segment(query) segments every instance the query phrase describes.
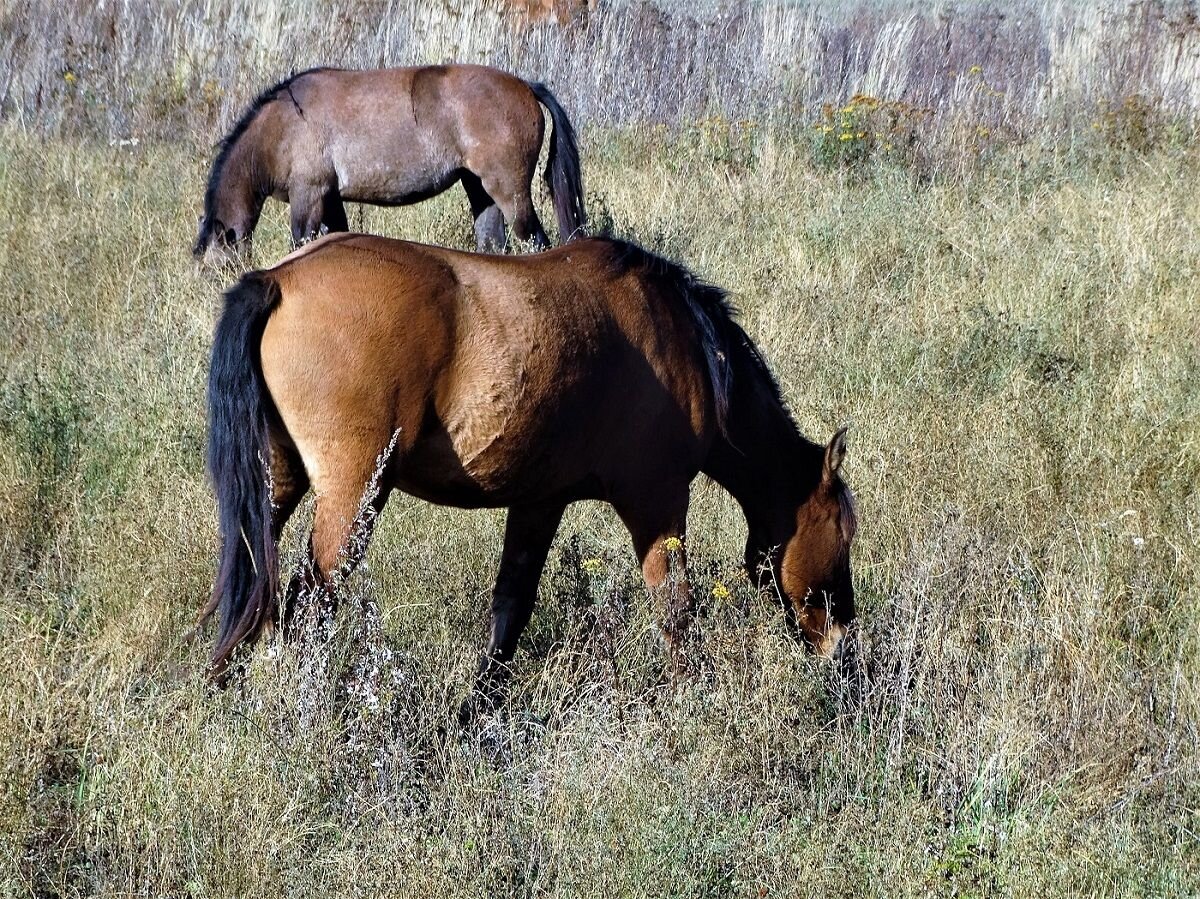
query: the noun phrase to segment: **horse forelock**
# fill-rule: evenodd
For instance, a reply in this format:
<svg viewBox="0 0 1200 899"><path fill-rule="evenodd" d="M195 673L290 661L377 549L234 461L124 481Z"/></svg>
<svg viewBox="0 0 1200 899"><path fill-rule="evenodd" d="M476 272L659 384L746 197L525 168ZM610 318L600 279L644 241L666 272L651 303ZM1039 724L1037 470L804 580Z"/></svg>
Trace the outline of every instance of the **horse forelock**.
<svg viewBox="0 0 1200 899"><path fill-rule="evenodd" d="M277 98L280 92L286 90L290 92L293 83L303 76L324 71L331 71L330 67L314 67L290 75L259 93L244 111L220 143L206 186L204 200L203 221L197 245L198 250L203 249L202 243L212 233L216 202L225 169L234 148L264 107Z"/></svg>

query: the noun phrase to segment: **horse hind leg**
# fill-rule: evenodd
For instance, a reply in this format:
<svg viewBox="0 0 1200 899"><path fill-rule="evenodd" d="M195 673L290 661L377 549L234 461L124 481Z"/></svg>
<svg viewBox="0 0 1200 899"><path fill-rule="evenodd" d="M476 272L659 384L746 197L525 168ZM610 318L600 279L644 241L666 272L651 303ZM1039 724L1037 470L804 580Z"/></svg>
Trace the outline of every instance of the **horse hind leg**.
<svg viewBox="0 0 1200 899"><path fill-rule="evenodd" d="M480 180L476 175L468 171L464 173L461 180L468 197L475 230L477 252L503 252L507 247L507 237L504 217L495 201L484 189Z"/></svg>
<svg viewBox="0 0 1200 899"><path fill-rule="evenodd" d="M336 610L338 587L363 558L378 516L386 502L391 487L387 469L387 460L379 461L374 452L382 448L382 442L368 446L357 441L343 441L327 446L319 457L329 461L327 472L314 479L313 486L316 496L312 527L308 541L307 559L292 576L285 594L283 625L285 637L293 638L299 625L296 620L303 597L306 603L314 600L332 611ZM398 451L395 446L384 451Z"/></svg>
<svg viewBox="0 0 1200 899"><path fill-rule="evenodd" d="M318 494L310 543L312 562L316 573L327 587L335 587L338 581L349 575L364 556L378 516L386 502L389 490L386 485L373 483L373 469L359 470L360 476L341 479Z"/></svg>
<svg viewBox="0 0 1200 899"><path fill-rule="evenodd" d="M272 521L272 538L277 546L280 542L284 528L308 489L309 481L300 456L288 438L278 429L273 428L270 437L270 480L273 510ZM281 624L285 634L290 616L292 585L285 590L283 606L277 619L274 615L268 625L269 629Z"/></svg>
<svg viewBox="0 0 1200 899"><path fill-rule="evenodd" d="M526 194L523 200L524 208L517 212L513 221L513 231L515 236L524 241L532 241L537 249L542 250L550 248L550 241L533 206L531 198Z"/></svg>
<svg viewBox="0 0 1200 899"><path fill-rule="evenodd" d="M489 174L480 178L483 189L495 202L512 228L514 236L520 241L532 241L538 249L546 249L550 244L532 201L530 178L517 176Z"/></svg>
<svg viewBox="0 0 1200 899"><path fill-rule="evenodd" d="M500 205L506 217L511 223L514 236L519 240L533 243L538 250L547 249L551 245L533 204L530 192L526 189Z"/></svg>

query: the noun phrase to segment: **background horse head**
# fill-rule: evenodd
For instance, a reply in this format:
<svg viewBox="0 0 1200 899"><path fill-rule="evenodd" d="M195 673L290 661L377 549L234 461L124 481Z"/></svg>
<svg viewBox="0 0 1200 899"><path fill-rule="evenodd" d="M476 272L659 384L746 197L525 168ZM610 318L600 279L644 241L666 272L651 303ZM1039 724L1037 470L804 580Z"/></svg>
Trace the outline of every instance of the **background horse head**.
<svg viewBox="0 0 1200 899"><path fill-rule="evenodd" d="M269 87L253 101L222 142L209 176L194 254L209 263L220 262L232 253L244 256L267 197L290 203L292 240L298 245L322 233L348 230L344 201L389 205L415 204L462 182L469 201L479 250L507 247L506 223L517 239L544 247L550 244L532 201L532 182L544 134L543 104L549 112L553 127L545 175L556 213L562 242L580 234L586 223L578 152L573 127L549 88L488 67L455 65L363 71L312 68Z"/></svg>

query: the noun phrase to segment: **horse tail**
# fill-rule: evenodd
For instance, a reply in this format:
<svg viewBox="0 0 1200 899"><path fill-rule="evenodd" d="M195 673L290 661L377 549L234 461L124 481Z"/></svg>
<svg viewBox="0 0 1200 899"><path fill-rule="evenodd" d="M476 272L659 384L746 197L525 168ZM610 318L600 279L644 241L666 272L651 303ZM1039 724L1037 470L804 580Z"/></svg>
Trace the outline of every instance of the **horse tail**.
<svg viewBox="0 0 1200 899"><path fill-rule="evenodd" d="M580 164L575 132L565 111L548 88L543 83L529 83L530 87L536 97L549 111L552 123L552 132L545 175L546 181L554 204L560 232L560 241L565 242L582 235L586 222Z"/></svg>
<svg viewBox="0 0 1200 899"><path fill-rule="evenodd" d="M210 599L200 618L201 624L219 608L219 635L212 653L210 675L221 680L234 648L245 639L254 640L271 619L275 608L279 575L278 551L274 537L268 420L274 405L266 389L261 366L260 343L267 320L282 297L278 285L261 273L251 272L225 293L223 310L214 335L208 387L208 416L209 434L207 462L217 501L221 545L217 576Z"/></svg>

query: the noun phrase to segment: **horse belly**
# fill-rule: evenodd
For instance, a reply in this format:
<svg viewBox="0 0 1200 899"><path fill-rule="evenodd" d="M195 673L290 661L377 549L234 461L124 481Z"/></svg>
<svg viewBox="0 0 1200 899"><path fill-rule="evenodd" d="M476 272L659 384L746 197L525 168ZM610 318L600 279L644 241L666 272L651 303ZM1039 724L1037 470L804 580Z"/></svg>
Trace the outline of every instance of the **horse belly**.
<svg viewBox="0 0 1200 899"><path fill-rule="evenodd" d="M562 481L550 477L528 458L508 447L502 435L487 447L459 444L444 429L438 428L409 449L396 471L396 486L405 492L434 503L468 508L497 507L547 498L562 492Z"/></svg>
<svg viewBox="0 0 1200 899"><path fill-rule="evenodd" d="M477 364L453 385L416 445L409 452L400 470L400 488L433 501L465 506L503 506L518 502L534 502L569 492L592 473L589 448L594 444L582 428L564 428L560 416L548 408L545 396L529 385L526 371L513 357L491 356L489 365Z"/></svg>
<svg viewBox="0 0 1200 899"><path fill-rule="evenodd" d="M357 143L333 149L332 159L341 197L345 200L385 205L404 205L417 202L444 191L460 178L460 162L438 148L417 145L408 139L404 152L383 152Z"/></svg>

